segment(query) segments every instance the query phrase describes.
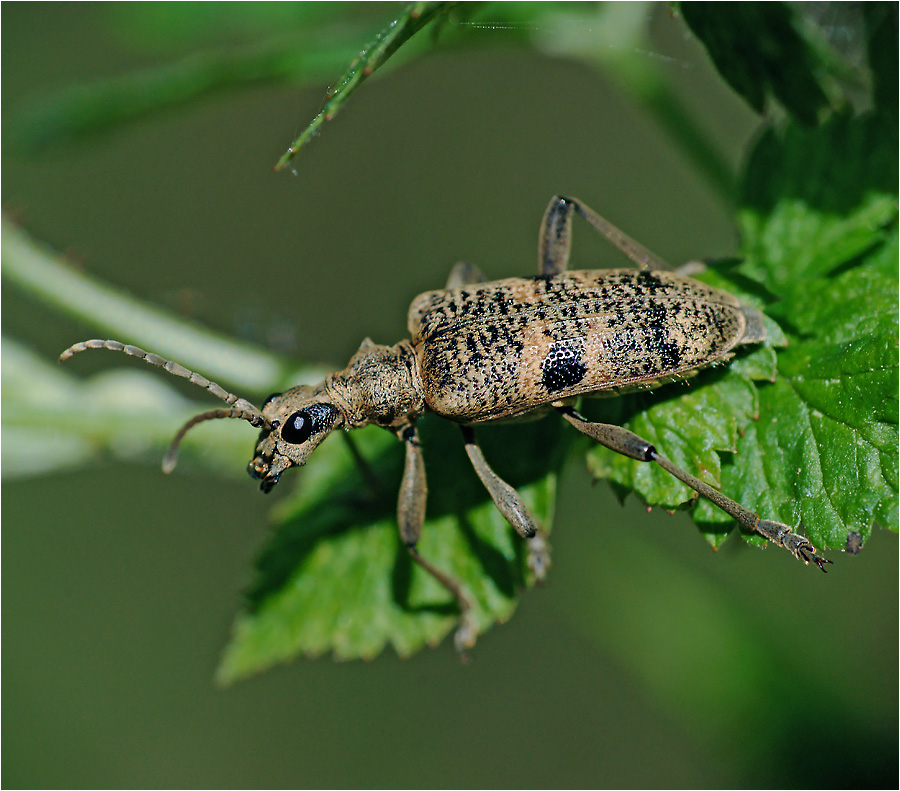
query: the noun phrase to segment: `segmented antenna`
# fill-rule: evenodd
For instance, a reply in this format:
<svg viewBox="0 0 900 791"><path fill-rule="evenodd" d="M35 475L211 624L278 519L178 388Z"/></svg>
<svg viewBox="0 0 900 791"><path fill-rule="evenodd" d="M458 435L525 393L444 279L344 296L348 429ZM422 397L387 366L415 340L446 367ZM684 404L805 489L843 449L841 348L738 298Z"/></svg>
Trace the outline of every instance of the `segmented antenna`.
<svg viewBox="0 0 900 791"><path fill-rule="evenodd" d="M163 461L163 472L170 473L176 465L177 451L184 436L191 428L201 422L214 419L235 418L246 420L258 428L262 427L271 428L271 424L253 404L227 391L217 384L175 362L169 361L156 354L147 352L138 347L113 340L92 339L75 344L64 351L59 358L60 364L77 354L90 349L104 349L121 352L143 360L152 365L163 368L169 373L187 380L194 384L203 388L233 407L229 409L215 409L201 414L188 421L177 433Z"/></svg>
<svg viewBox="0 0 900 791"><path fill-rule="evenodd" d="M189 430L199 423L209 420L227 418L237 418L246 420L256 427L269 426L269 421L261 420L254 414L242 409L223 409L219 408L197 415L184 424L172 441L162 464L163 473L170 474L177 464L177 455L180 444L183 438Z"/></svg>

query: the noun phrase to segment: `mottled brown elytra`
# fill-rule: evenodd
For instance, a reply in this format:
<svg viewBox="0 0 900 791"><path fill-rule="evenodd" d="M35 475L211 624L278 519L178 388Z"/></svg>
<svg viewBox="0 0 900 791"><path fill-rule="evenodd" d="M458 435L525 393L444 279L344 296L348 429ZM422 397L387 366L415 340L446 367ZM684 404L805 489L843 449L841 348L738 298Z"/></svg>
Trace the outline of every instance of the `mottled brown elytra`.
<svg viewBox="0 0 900 791"><path fill-rule="evenodd" d="M410 339L389 347L365 339L344 370L331 374L317 387L299 386L267 398L260 409L174 362L115 341L90 340L75 345L61 354L60 361L86 349L105 348L135 356L204 387L230 406L199 414L179 430L164 461L164 470L172 469L180 440L192 426L209 419L241 418L262 430L248 471L268 493L288 468L304 465L312 452L332 431L374 424L393 432L405 445L405 465L398 501L399 532L414 561L452 593L462 613L455 644L461 650L474 644L476 633L469 596L459 582L421 556L416 548L425 518L427 485L415 420L428 411L460 424L468 457L498 509L521 536L529 540L529 563L539 578L549 565L547 542L516 491L491 470L474 439L473 425L555 410L576 429L614 451L634 459L657 464L746 527L823 570L828 561L817 554L811 543L784 524L763 519L672 463L650 443L620 426L587 421L572 405L579 396L610 395L679 380L729 358L736 347L766 340L762 315L727 292L667 270L666 264L576 199L555 196L547 208L539 232L539 276L485 282L477 268L463 262L454 266L445 289L421 294L413 300L408 317ZM640 269L567 271L573 211L626 254Z"/></svg>

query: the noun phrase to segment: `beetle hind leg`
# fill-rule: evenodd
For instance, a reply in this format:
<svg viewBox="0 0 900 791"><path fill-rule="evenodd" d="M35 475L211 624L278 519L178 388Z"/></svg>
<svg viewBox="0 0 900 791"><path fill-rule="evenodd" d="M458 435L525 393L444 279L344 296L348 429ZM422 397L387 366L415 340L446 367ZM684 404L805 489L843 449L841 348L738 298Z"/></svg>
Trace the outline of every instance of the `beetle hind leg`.
<svg viewBox="0 0 900 791"><path fill-rule="evenodd" d="M413 561L443 586L454 598L460 610L460 622L454 637L455 647L461 653L474 646L478 634L472 602L459 581L439 569L419 554L417 545L421 535L425 517L427 496L427 484L423 457L416 427L411 424L399 434L404 442L406 453L403 476L398 499L398 524L401 537Z"/></svg>
<svg viewBox="0 0 900 791"><path fill-rule="evenodd" d="M571 221L573 212L580 216L605 238L619 249L633 262L644 269L652 270L671 269L665 261L632 239L594 211L577 199L557 195L552 198L546 210L541 223L539 238L538 264L540 275L551 277L567 270L571 246Z"/></svg>
<svg viewBox="0 0 900 791"><path fill-rule="evenodd" d="M590 422L570 406L556 407L564 418L578 430L611 450L639 461L654 462L676 478L725 512L746 529L757 532L772 542L785 548L806 564L813 562L825 573L825 565L832 562L817 554L814 546L805 538L794 532L788 525L770 520L763 520L760 516L727 497L722 492L683 470L657 451L653 444L622 427L616 425Z"/></svg>

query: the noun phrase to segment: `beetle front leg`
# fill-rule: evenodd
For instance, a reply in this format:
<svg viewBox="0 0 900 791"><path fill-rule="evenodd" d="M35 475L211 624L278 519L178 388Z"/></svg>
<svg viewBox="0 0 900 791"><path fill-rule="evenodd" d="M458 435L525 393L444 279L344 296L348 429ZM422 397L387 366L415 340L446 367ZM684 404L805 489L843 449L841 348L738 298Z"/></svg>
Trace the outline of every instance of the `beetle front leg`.
<svg viewBox="0 0 900 791"><path fill-rule="evenodd" d="M722 492L683 470L658 452L652 444L627 429L616 425L590 422L569 406L556 407L564 418L580 431L611 450L639 461L653 461L676 478L728 514L746 529L757 532L774 543L784 547L806 564L813 561L824 573L825 565L832 562L816 554L816 549L807 539L793 532L788 525L764 519L727 497Z"/></svg>
<svg viewBox="0 0 900 791"><path fill-rule="evenodd" d="M417 548L425 518L427 495L427 484L424 462L416 428L413 424L401 431L401 438L404 442L406 455L403 475L398 500L398 524L401 537L413 561L434 578L454 597L460 610L461 619L454 638L455 647L460 653L474 646L477 636L477 630L473 615L473 606L461 583L436 567L420 555Z"/></svg>
<svg viewBox="0 0 900 791"><path fill-rule="evenodd" d="M542 219L539 237L538 265L540 274L547 276L553 276L567 270L571 246L571 220L573 211L581 216L599 233L617 247L639 267L651 270L671 269L665 261L632 239L609 222L577 199L557 195L552 198Z"/></svg>

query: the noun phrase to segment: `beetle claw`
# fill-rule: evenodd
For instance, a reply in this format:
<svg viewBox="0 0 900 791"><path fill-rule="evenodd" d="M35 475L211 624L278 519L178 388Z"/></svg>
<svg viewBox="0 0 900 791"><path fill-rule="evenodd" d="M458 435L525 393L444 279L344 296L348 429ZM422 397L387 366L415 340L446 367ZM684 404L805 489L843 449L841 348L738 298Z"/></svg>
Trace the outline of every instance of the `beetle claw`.
<svg viewBox="0 0 900 791"><path fill-rule="evenodd" d="M827 573L827 569L824 568L825 565L833 563L833 561L824 558L813 553L810 558L810 560L814 561L818 567L823 573Z"/></svg>
<svg viewBox="0 0 900 791"><path fill-rule="evenodd" d="M796 555L806 564L813 561L823 573L827 573L827 569L823 567L834 562L817 554L814 546L807 542L796 548Z"/></svg>

